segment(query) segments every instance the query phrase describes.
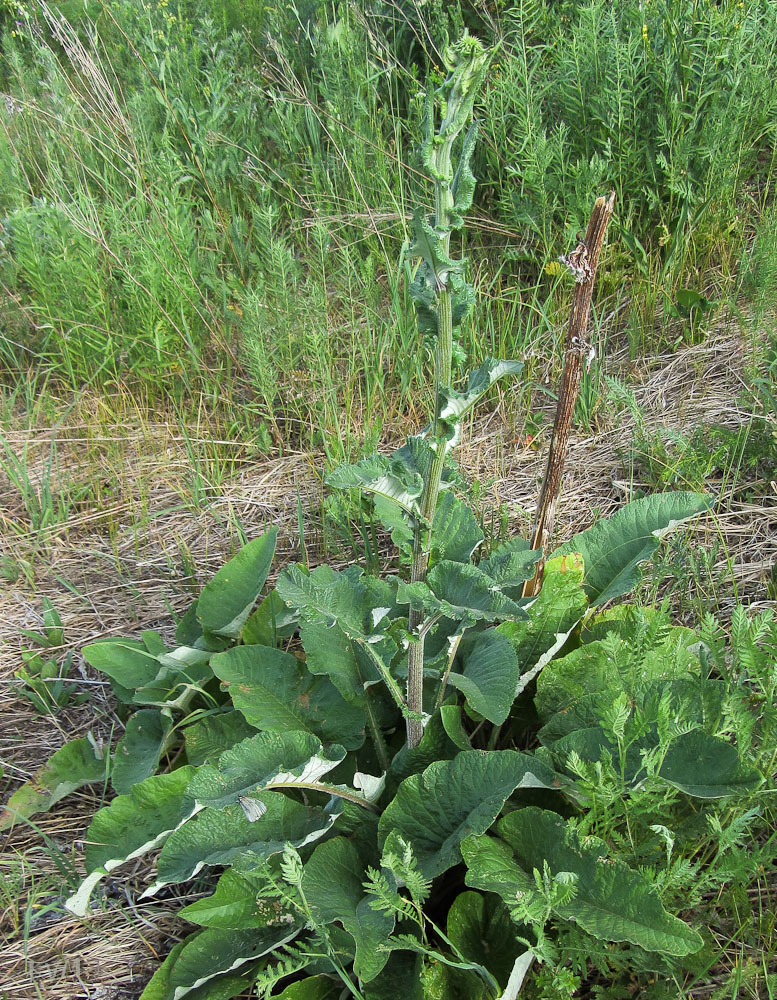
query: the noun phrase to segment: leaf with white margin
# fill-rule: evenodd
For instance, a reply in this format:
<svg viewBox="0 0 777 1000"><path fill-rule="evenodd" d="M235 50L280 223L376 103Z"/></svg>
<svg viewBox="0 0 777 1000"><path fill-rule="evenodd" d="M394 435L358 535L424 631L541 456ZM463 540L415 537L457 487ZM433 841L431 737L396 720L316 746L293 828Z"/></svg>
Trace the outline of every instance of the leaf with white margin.
<svg viewBox="0 0 777 1000"><path fill-rule="evenodd" d="M263 927L270 923L277 923L279 916L287 912L278 901L261 898L268 882L260 875L236 872L233 868L229 868L221 875L212 894L186 906L177 915L202 927L213 927L225 930L244 930L256 927Z"/></svg>
<svg viewBox="0 0 777 1000"><path fill-rule="evenodd" d="M233 972L243 966L275 951L298 935L302 928L301 924L292 922L246 930L223 930L215 928L208 928L189 937L178 954L169 975L170 1000L180 1000L196 991L215 978Z"/></svg>
<svg viewBox="0 0 777 1000"><path fill-rule="evenodd" d="M469 834L485 832L498 816L507 799L517 788L536 787L553 789L558 786L558 778L552 770L529 755L510 750L488 751L462 751L451 760L434 762L421 773L410 776L401 783L394 798L385 809L379 821L379 845L382 851L390 835L400 837L411 844L420 872L429 879L439 875L460 861L459 844Z"/></svg>
<svg viewBox="0 0 777 1000"><path fill-rule="evenodd" d="M285 844L290 843L298 849L322 837L331 827L342 812L341 800L333 800L324 808L306 806L278 792L263 792L261 801L267 809L259 820L248 820L240 803L221 808L206 808L191 821L178 829L167 840L160 854L157 867L157 881L143 893L143 899L155 895L164 885L186 881L206 866L227 865L248 852L265 859L283 851Z"/></svg>
<svg viewBox="0 0 777 1000"><path fill-rule="evenodd" d="M277 537L277 528L273 527L261 537L253 540L247 544L217 572L204 588L197 603L197 617L205 631L229 638L238 638L266 581L274 555Z"/></svg>
<svg viewBox="0 0 777 1000"><path fill-rule="evenodd" d="M395 456L384 456L376 454L353 464L340 466L326 477L326 484L334 489L358 489L381 496L393 501L412 516L418 513L418 500L423 490L423 480L417 471Z"/></svg>
<svg viewBox="0 0 777 1000"><path fill-rule="evenodd" d="M129 794L119 796L110 804L97 812L86 834L85 864L88 874L75 894L66 901L66 908L78 916L86 916L91 893L100 880L116 867L157 847L196 813L199 808L186 791L194 772L194 767L186 766L172 772L148 778L132 786Z"/></svg>
<svg viewBox="0 0 777 1000"><path fill-rule="evenodd" d="M524 367L523 362L510 360L498 360L488 357L479 368L468 373L468 387L463 393L448 387L440 387L441 407L438 419L452 428L467 412L471 410L498 380L508 375L519 375Z"/></svg>
<svg viewBox="0 0 777 1000"><path fill-rule="evenodd" d="M464 623L468 626L479 620L491 621L499 618L518 619L526 617L526 612L497 589L492 579L475 566L446 560L435 565L424 582L399 583L396 600L398 604L409 604L412 609L441 615Z"/></svg>
<svg viewBox="0 0 777 1000"><path fill-rule="evenodd" d="M246 991L252 985L259 962L255 964L241 967L239 972L229 973L214 978L189 993L188 1000L229 1000ZM174 946L162 964L156 971L141 995L140 1000L172 1000L173 990L170 981L170 976L180 953L187 942L196 935L192 935Z"/></svg>
<svg viewBox="0 0 777 1000"><path fill-rule="evenodd" d="M303 785L316 780L337 766L345 758L345 750L339 746L324 748L316 736L302 731L284 732L261 732L222 752L214 765L206 764L198 769L189 786L189 794L202 806L220 807L237 802L239 796L290 783Z"/></svg>
<svg viewBox="0 0 777 1000"><path fill-rule="evenodd" d="M662 538L678 525L711 509L710 499L706 495L689 492L671 492L662 494L654 494L628 503L609 518L578 534L553 552L554 556L573 553L582 554L585 564L584 589L593 607L630 592L640 580L639 564L650 558L658 547Z"/></svg>

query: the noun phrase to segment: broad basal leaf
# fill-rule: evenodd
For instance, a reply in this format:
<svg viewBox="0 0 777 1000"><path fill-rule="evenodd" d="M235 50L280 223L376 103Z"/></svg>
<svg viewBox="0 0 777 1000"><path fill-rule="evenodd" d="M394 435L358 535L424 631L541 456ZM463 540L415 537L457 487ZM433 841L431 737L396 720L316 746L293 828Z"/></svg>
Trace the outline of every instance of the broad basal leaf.
<svg viewBox="0 0 777 1000"><path fill-rule="evenodd" d="M562 646L587 609L588 601L582 586L584 571L582 557L573 554L550 559L545 566L541 591L537 597L526 609L527 616L525 620L504 623L497 627L497 632L509 640L516 654L520 677L518 692L524 689Z"/></svg>
<svg viewBox="0 0 777 1000"><path fill-rule="evenodd" d="M377 976L387 963L390 952L381 950L394 928L394 918L389 913L373 909L362 885L366 876L356 848L350 841L338 837L317 846L304 868L302 889L318 920L325 924L338 920L354 939L356 948L353 970L362 982L369 982Z"/></svg>
<svg viewBox="0 0 777 1000"><path fill-rule="evenodd" d="M215 764L207 764L197 769L187 791L199 804L218 807L237 802L239 796L257 794L265 789L295 781L301 785L317 780L343 760L346 752L340 747L323 748L320 740L310 733L301 731L261 732L222 752Z"/></svg>
<svg viewBox="0 0 777 1000"><path fill-rule="evenodd" d="M623 862L609 857L609 849L603 841L593 837L581 841L574 827L555 813L528 806L508 814L496 825L500 840L490 837L471 837L461 847L468 869L466 880L470 886L499 894L510 907L518 893L535 894L534 870L542 871L547 863L551 876L570 872L575 878L575 893L568 902L557 905L556 915L574 922L598 939L630 942L648 951L680 956L697 951L703 945L700 935L664 909L658 896L644 877L628 868Z"/></svg>
<svg viewBox="0 0 777 1000"><path fill-rule="evenodd" d="M270 569L276 546L277 528L273 527L261 537L250 542L222 567L203 589L197 604L197 616L205 630L220 636L231 638L238 637L263 587Z"/></svg>
<svg viewBox="0 0 777 1000"><path fill-rule="evenodd" d="M188 993L188 1000L230 1000L250 988L255 976L256 965L249 964L241 967L239 971L219 976L206 982ZM160 967L159 967L141 995L140 1000L172 1000L174 991L170 981L170 977L179 955L188 941L193 939L194 935L176 944Z"/></svg>
<svg viewBox="0 0 777 1000"><path fill-rule="evenodd" d="M127 721L124 736L117 742L111 774L112 785L117 793L122 794L128 792L131 786L155 773L172 727L172 716L168 709L144 709L131 716Z"/></svg>
<svg viewBox="0 0 777 1000"><path fill-rule="evenodd" d="M88 875L77 891L66 903L67 909L79 916L86 916L90 895L97 883L108 873L126 861L138 857L160 845L171 833L193 815L198 809L193 799L185 791L195 771L192 767L186 766L170 773L151 777L132 786L129 794L117 797L110 805L98 810L86 834L85 864Z"/></svg>
<svg viewBox="0 0 777 1000"><path fill-rule="evenodd" d="M298 935L302 928L300 924L284 922L257 929L241 931L210 928L189 937L178 954L169 974L169 983L172 990L169 1000L181 1000L211 981L228 973L232 973L251 962L274 951Z"/></svg>
<svg viewBox="0 0 777 1000"><path fill-rule="evenodd" d="M242 642L246 644L260 644L270 646L276 646L281 639L291 637L298 626L298 616L286 606L277 591L273 589L246 622L240 636Z"/></svg>
<svg viewBox="0 0 777 1000"><path fill-rule="evenodd" d="M152 682L160 672L161 666L155 654L148 652L144 644L136 640L122 639L107 639L83 648L83 655L88 664L104 673L125 690L131 692Z"/></svg>
<svg viewBox="0 0 777 1000"><path fill-rule="evenodd" d="M639 564L650 558L660 543L661 538L679 524L709 510L711 506L709 497L685 491L651 495L629 503L609 518L578 534L554 552L554 556L579 552L584 557L585 569L584 589L593 607L607 601L630 592L640 579Z"/></svg>
<svg viewBox="0 0 777 1000"><path fill-rule="evenodd" d="M237 647L212 657L211 668L228 688L236 708L242 712L250 724L261 730L300 730L314 734L324 743L339 743L349 750L357 749L364 741L365 716L362 710L346 702L327 678L311 676L300 661L290 654L265 646L253 645Z"/></svg>
<svg viewBox="0 0 777 1000"><path fill-rule="evenodd" d="M508 716L514 699L519 677L518 662L511 643L493 629L480 633L465 655L461 673L451 672L447 681L463 693L472 709L496 725L501 725Z"/></svg>
<svg viewBox="0 0 777 1000"><path fill-rule="evenodd" d="M429 879L440 874L460 861L459 845L464 838L473 833L483 833L493 823L510 794L520 787L554 788L555 773L531 757L514 751L500 751L463 751L451 760L433 763L421 774L413 775L402 782L395 797L386 808L379 821L379 844L382 850L390 834L398 835L411 844L421 872Z"/></svg>
<svg viewBox="0 0 777 1000"><path fill-rule="evenodd" d="M698 729L678 737L669 749L659 771L660 777L692 796L705 799L721 798L731 795L750 793L760 785L763 779L758 771L743 764L735 747L721 739L707 734Z"/></svg>
<svg viewBox="0 0 777 1000"><path fill-rule="evenodd" d="M255 728L249 725L242 713L233 710L206 716L183 729L188 763L195 765L214 762L223 751L232 747L255 733Z"/></svg>
<svg viewBox="0 0 777 1000"><path fill-rule="evenodd" d="M265 810L258 819L249 819L240 803L220 809L206 808L167 839L159 858L156 883L145 892L143 896L153 896L164 884L184 882L206 866L227 865L239 858L265 859L282 851L287 842L298 848L318 839L327 832L340 814L342 807L339 801L323 809L306 806L278 792L263 792L259 801Z"/></svg>
<svg viewBox="0 0 777 1000"><path fill-rule="evenodd" d="M0 813L0 831L7 829L17 822L49 809L57 802L79 788L87 784L105 781L109 762L102 750L92 739L86 737L72 741L54 753L47 763L36 772L32 780L21 786L10 798Z"/></svg>
<svg viewBox="0 0 777 1000"><path fill-rule="evenodd" d="M277 995L277 1000L339 1000L341 991L339 983L326 975L316 975L293 983Z"/></svg>
<svg viewBox="0 0 777 1000"><path fill-rule="evenodd" d="M516 959L522 948L516 940L516 929L511 920L509 912L504 902L492 894L484 895L471 891L464 891L457 896L448 912L447 923L447 936L464 957L485 967L498 982L503 991L506 987Z"/></svg>
<svg viewBox="0 0 777 1000"><path fill-rule="evenodd" d="M204 927L211 927L226 930L244 930L278 923L281 917L288 923L287 912L281 903L262 899L262 891L266 885L266 880L260 876L237 872L231 868L222 874L212 895L198 900L179 911L178 915L191 922Z"/></svg>

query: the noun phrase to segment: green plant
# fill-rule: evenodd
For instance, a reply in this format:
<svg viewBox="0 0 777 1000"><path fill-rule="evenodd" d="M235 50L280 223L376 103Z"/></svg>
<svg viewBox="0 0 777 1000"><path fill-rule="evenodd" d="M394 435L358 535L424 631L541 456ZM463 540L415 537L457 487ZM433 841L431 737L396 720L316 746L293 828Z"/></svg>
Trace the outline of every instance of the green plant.
<svg viewBox="0 0 777 1000"><path fill-rule="evenodd" d="M70 678L73 662L73 652L69 652L59 661L56 655L44 659L42 653L57 653L65 643L61 620L50 600L43 598L43 632L23 631L22 635L36 644L38 648L22 651L23 666L14 674L21 683L19 691L40 713L46 714L65 706L72 700L78 705L89 699L88 692L78 692L78 684Z"/></svg>
<svg viewBox="0 0 777 1000"><path fill-rule="evenodd" d="M185 907L181 916L202 928L175 946L142 995L147 1000L234 996L252 984L262 996L379 998L405 991L411 998L516 996L535 959L556 970L544 979L560 992L587 976L679 978L705 943L698 931L673 913L684 909L692 862L708 888L726 883L726 867L713 865L717 854L737 851L757 816L744 812L774 755L771 727L756 739L757 714L770 711L765 699L749 706L736 674L745 664L753 684L772 683L765 655L773 639L770 620L738 623L738 663L730 670L715 622L700 637L657 613L604 605L627 594L639 580L639 568L673 526L709 509L704 495L677 493L642 498L547 554L512 537L478 560L484 537L471 510L453 492L457 474L448 457L463 417L510 364L486 360L461 392L449 386L454 318L469 299L462 262L449 257L448 233L468 204L474 180L467 168L476 133L465 130L488 57L468 36L445 52L449 75L429 101L425 159L436 184L434 220L417 214L415 251L422 258L413 292L421 325L436 347L432 425L391 456L375 456L332 473L333 486L362 489L411 568L407 578L369 576L359 567L288 565L258 605L275 553L276 529L249 542L211 579L178 625L172 649L155 630L87 645L84 657L109 678L127 723L112 757L88 738L67 745L7 803L0 828L47 808L78 784L110 780L118 796L95 815L86 837L86 877L67 905L85 916L96 885L123 863L161 847L150 896L210 868L223 868L213 893ZM545 562L539 593L522 597L540 559ZM693 840L701 822L711 830L698 859ZM734 833L722 820L724 808L738 817ZM435 96L443 110L440 130L434 128Z"/></svg>

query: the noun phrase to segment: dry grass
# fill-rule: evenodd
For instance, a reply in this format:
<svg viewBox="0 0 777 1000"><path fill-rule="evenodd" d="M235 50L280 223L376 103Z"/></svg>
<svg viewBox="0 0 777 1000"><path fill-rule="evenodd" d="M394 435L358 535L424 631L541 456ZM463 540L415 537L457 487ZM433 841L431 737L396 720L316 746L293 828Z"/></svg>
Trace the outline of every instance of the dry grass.
<svg viewBox="0 0 777 1000"><path fill-rule="evenodd" d="M0 475L0 517L4 526L3 553L22 569L18 579L0 591L0 751L9 787L27 779L64 742L89 730L107 742L121 727L104 684L80 661L79 671L93 698L86 704L51 717L38 716L19 695L13 678L25 642L18 630L40 628L41 597L49 597L62 618L68 650L104 637L154 628L170 636L172 612L183 613L199 587L240 543L240 532L253 537L272 523L280 526L280 563L298 556L298 497L307 513L306 549L312 561L320 551L321 537L313 525L320 509L320 456L296 452L274 460L245 455L225 438L222 453L238 463L229 477L208 484L205 503L186 502L192 439L213 450L213 437L192 429L189 439L166 423L149 424L140 414L112 423L89 402L81 402L57 428L58 474L70 483L110 481L110 497L96 489L62 524L34 531L16 490ZM135 900L151 872L147 861L137 863L128 884L108 881L97 912L85 923L67 915L58 904L67 893L52 856L59 847L67 864L79 866L77 849L102 790L76 793L36 822L40 832L20 825L6 840L0 866L3 944L0 948L0 979L7 998L135 998L177 931L173 918L181 902L174 897L141 904ZM737 331L721 327L701 345L636 365L617 354L604 360L607 373L630 385L644 425L686 427L700 421L718 421L734 426L750 419L737 405L750 352ZM621 456L633 434L637 420L629 409L601 414L596 432L573 437L557 527L558 542L589 525L594 511L607 516L623 503L634 483L625 481ZM506 399L489 416L473 424L459 458L466 472L490 483L494 502L509 506L512 529L527 535L544 467L544 452L526 446L505 418ZM703 546L719 536L725 543L740 600L765 604L764 574L777 561L777 505L772 498L760 505L741 503L723 495L719 513L696 526L693 540ZM20 414L6 437L20 457L26 444L29 479L42 482L54 432L52 425L29 429Z"/></svg>

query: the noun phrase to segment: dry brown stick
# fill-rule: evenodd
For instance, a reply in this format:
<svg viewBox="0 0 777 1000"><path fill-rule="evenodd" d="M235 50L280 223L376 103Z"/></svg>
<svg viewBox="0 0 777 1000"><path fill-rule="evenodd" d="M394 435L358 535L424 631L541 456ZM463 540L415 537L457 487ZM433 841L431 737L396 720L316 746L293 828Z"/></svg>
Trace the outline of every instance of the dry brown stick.
<svg viewBox="0 0 777 1000"><path fill-rule="evenodd" d="M588 320L595 280L608 223L613 213L615 195L612 191L608 198L600 197L595 202L584 239L564 260L573 272L577 280L566 340L562 377L546 470L541 490L532 536L531 549L543 549L543 555L537 564L535 576L524 584L523 597L535 596L540 588L548 542L553 534L564 466L568 449L570 432L584 365L590 363L593 349L587 337Z"/></svg>

